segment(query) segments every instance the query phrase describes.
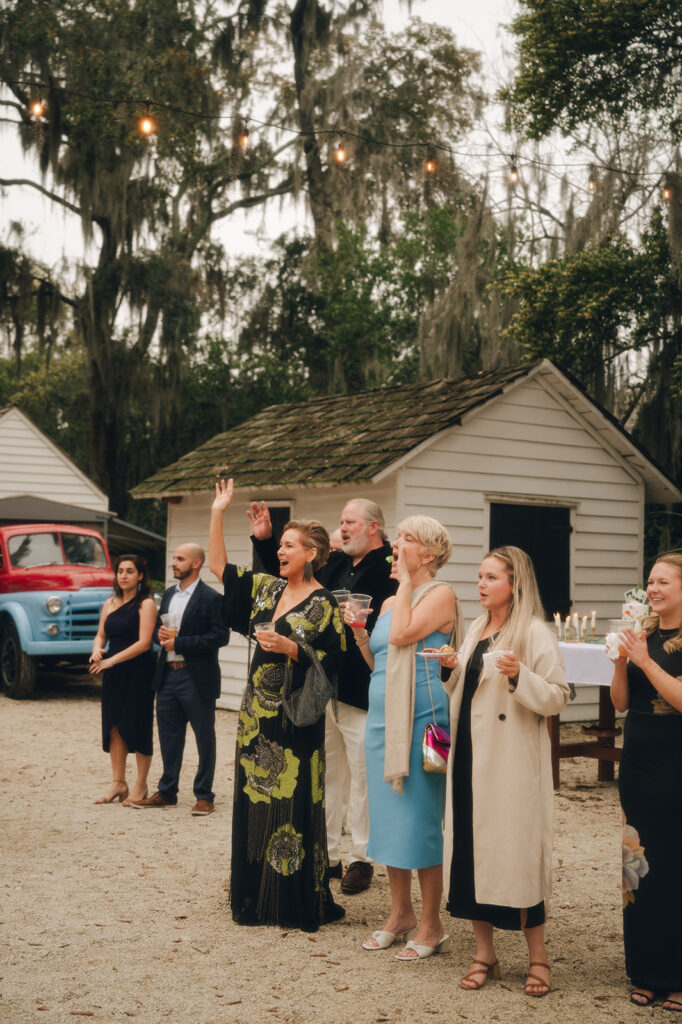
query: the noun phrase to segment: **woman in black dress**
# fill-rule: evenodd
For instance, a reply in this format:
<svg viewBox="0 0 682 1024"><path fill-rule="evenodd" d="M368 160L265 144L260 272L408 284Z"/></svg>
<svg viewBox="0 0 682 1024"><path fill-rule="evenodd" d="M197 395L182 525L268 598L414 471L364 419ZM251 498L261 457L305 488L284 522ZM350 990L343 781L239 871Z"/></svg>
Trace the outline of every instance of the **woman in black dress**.
<svg viewBox="0 0 682 1024"><path fill-rule="evenodd" d="M257 634L237 727L231 861L230 902L234 921L247 925L275 925L315 932L321 924L341 918L345 911L333 901L329 887L325 812L324 711L314 724L296 727L287 716L282 702L284 682L290 672L294 691L301 686L313 658L317 659L329 679L335 682L345 643L345 633L336 601L313 577L329 554L329 538L322 524L312 521L291 521L284 530L279 547L280 577L253 572L228 563L223 537L222 516L232 499L233 482L217 484L209 536L209 566L224 585L224 620L229 627L250 638L261 623L270 626Z"/></svg>
<svg viewBox="0 0 682 1024"><path fill-rule="evenodd" d="M153 632L157 617L156 606L150 594L150 581L144 560L139 555L121 555L114 562L114 593L103 606L90 660L90 674L104 673L102 685L102 748L111 755L112 782L107 792L94 802L104 804L118 800L128 805L147 796L147 778L152 758L153 694L151 685L155 662L151 650ZM126 760L129 752L136 753L137 777L130 796L126 778Z"/></svg>
<svg viewBox="0 0 682 1024"><path fill-rule="evenodd" d="M619 779L620 799L624 817L623 838L623 916L626 970L634 986L630 998L635 1005L648 1006L661 994L664 1009L682 1012L682 891L679 884L679 854L682 836L682 554L665 554L658 559L649 576L647 591L653 615L646 623L645 637L626 629L621 639L628 656L617 659L610 693L617 711L627 711Z"/></svg>
<svg viewBox="0 0 682 1024"><path fill-rule="evenodd" d="M459 985L473 992L501 974L495 950L495 929L523 931L530 959L524 989L527 996L542 997L550 991L550 971L545 945L545 902L551 888L553 794L550 745L546 717L559 713L568 700L569 690L556 638L546 624L530 557L517 547L505 546L488 553L480 564L478 590L483 614L470 625L458 656L440 658L442 665L458 669L446 688L451 690L451 726L452 748L449 775L450 799L446 806L446 843L452 842L447 909L453 917L472 920L475 944L472 966Z"/></svg>

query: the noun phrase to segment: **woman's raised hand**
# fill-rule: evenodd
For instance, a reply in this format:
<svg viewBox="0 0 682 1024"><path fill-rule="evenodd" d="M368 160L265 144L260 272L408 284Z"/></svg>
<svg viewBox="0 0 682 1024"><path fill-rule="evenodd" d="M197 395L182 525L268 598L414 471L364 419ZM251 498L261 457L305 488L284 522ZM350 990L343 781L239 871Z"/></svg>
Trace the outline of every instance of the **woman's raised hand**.
<svg viewBox="0 0 682 1024"><path fill-rule="evenodd" d="M230 504L232 500L234 488L234 483L232 477L226 481L221 479L215 486L215 491L216 495L212 505L212 510L217 511L224 511Z"/></svg>
<svg viewBox="0 0 682 1024"><path fill-rule="evenodd" d="M272 535L272 525L269 511L264 501L258 502L254 501L246 513L252 525L252 531L255 538L261 540L269 539Z"/></svg>

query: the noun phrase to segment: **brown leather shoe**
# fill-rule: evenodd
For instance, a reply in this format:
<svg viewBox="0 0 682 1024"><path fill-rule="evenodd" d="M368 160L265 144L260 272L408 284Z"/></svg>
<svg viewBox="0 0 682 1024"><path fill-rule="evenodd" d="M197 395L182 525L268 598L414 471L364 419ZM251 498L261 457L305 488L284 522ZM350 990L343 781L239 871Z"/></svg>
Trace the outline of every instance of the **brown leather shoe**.
<svg viewBox="0 0 682 1024"><path fill-rule="evenodd" d="M364 891L368 889L372 881L373 875L373 865L370 863L357 861L351 863L343 876L341 884L341 892L348 894L356 894Z"/></svg>
<svg viewBox="0 0 682 1024"><path fill-rule="evenodd" d="M214 803L206 800L198 800L190 812L194 816L204 816L214 812L215 808Z"/></svg>
<svg viewBox="0 0 682 1024"><path fill-rule="evenodd" d="M343 866L340 860L336 865L330 865L328 871L328 877L331 879L337 879L341 880L343 876Z"/></svg>
<svg viewBox="0 0 682 1024"><path fill-rule="evenodd" d="M137 808L160 807L174 807L177 805L168 801L157 791L151 796L138 801L130 801L129 807L130 806Z"/></svg>

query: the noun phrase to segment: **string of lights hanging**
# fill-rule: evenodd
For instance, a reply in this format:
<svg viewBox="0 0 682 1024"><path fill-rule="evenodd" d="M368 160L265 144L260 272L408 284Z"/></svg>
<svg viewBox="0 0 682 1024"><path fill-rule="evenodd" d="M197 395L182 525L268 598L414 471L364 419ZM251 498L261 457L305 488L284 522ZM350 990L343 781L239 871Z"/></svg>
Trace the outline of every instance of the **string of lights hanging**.
<svg viewBox="0 0 682 1024"><path fill-rule="evenodd" d="M249 124L262 129L269 128L297 136L333 137L335 141L331 155L335 164L342 166L349 162L350 152L344 139L353 140L377 147L403 149L424 149L423 171L428 176L435 176L439 171L438 153L462 157L471 157L471 149L458 150L444 144L418 140L394 141L378 138L346 128L302 130L288 125L228 114L209 114L154 100L129 97L108 97L104 99L81 92L60 88L62 95L87 100L95 104L125 105L138 111L136 118L136 129L140 135L151 139L158 133L159 127L152 113L153 109L196 119L213 121L228 120L233 123L235 143L240 150L246 150L250 144ZM605 164L579 162L570 165L570 169L581 168L587 171L586 191L594 194L599 188L599 172L611 172L651 179L660 184L662 200L670 203L675 195L674 178L667 172L638 172ZM36 124L46 124L49 119L49 103L45 96L50 89L43 83L29 78L7 83L28 87L33 95L26 107L27 116ZM521 159L517 153L500 153L506 164L506 176L508 185L512 190L519 184ZM529 157L522 160L527 166L556 169L556 164L549 164L537 158Z"/></svg>

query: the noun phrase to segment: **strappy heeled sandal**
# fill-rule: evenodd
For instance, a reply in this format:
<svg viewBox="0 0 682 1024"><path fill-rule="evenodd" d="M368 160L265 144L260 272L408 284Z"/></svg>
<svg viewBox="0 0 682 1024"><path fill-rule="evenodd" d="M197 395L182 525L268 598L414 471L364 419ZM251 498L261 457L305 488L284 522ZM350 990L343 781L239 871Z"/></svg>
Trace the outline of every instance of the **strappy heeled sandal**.
<svg viewBox="0 0 682 1024"><path fill-rule="evenodd" d="M124 780L113 780L113 783L123 787L111 796L105 795L99 798L94 801L95 804L109 804L114 802L118 799L119 803L128 798L129 790L128 786Z"/></svg>
<svg viewBox="0 0 682 1024"><path fill-rule="evenodd" d="M477 968L473 968L460 980L460 988L469 991L478 991L484 986L488 979L501 980L501 973L498 959L491 963L484 962L478 959L474 959L471 964L481 965ZM474 976L483 976L480 982L473 982ZM474 983L467 985L463 983L470 980Z"/></svg>
<svg viewBox="0 0 682 1024"><path fill-rule="evenodd" d="M525 984L524 989L525 994L530 997L543 997L547 995L551 988L550 982L543 979L529 970ZM536 966L545 968L550 973L550 965L544 962L531 961L528 966L531 968ZM535 991L529 990L529 985L536 987L542 987L545 991Z"/></svg>

